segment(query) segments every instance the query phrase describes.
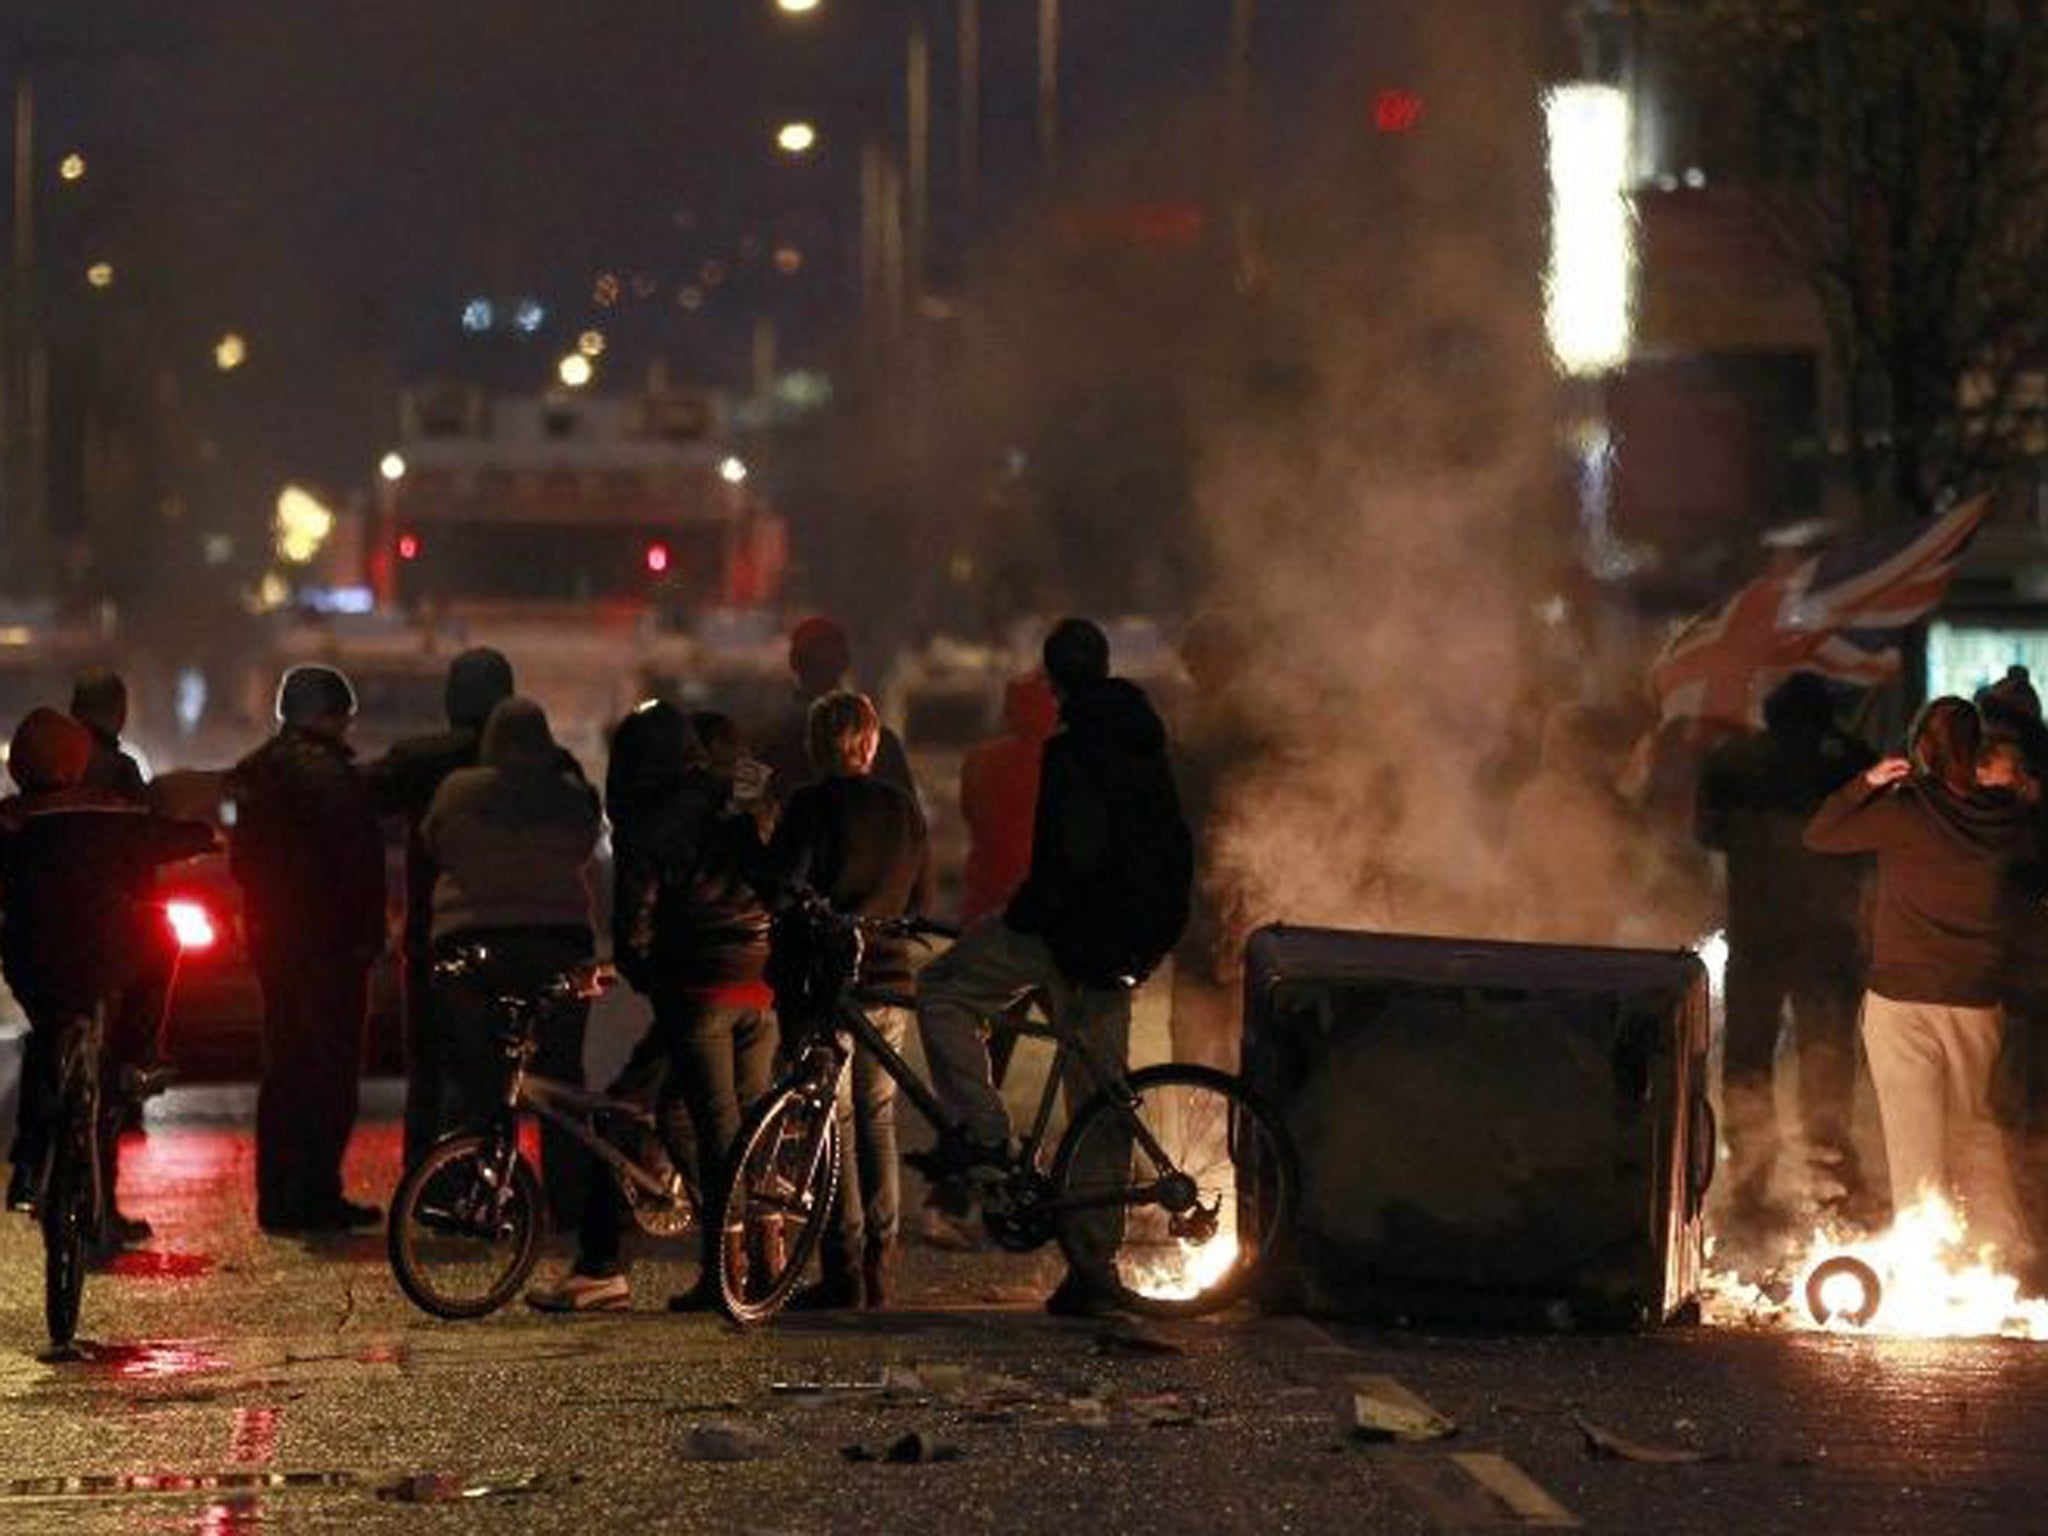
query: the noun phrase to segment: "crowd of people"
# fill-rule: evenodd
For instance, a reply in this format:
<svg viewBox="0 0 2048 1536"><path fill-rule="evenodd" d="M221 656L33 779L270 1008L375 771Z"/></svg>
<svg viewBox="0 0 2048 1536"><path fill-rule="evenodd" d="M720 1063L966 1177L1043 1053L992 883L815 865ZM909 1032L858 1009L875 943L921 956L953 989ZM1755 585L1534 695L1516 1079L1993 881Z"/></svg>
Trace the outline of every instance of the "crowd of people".
<svg viewBox="0 0 2048 1536"><path fill-rule="evenodd" d="M266 1231L301 1234L371 1226L382 1213L343 1190L343 1159L355 1121L370 969L387 941L386 827L404 824L404 1163L412 1167L441 1136L491 1113L503 1090L489 1009L600 952L593 874L610 825L610 956L651 1017L610 1092L654 1106L659 1133L642 1158L666 1162L697 1197L718 1186L746 1109L769 1089L779 1044L769 963L773 911L797 887L861 916L925 914L934 900L930 837L907 755L866 696L845 687L853 656L843 627L813 618L792 633L790 708L752 744L728 716L653 699L617 723L601 796L496 650L464 651L446 674L446 727L361 762L349 746L356 699L338 670L299 665L279 685L276 732L229 773L227 849L263 1001L263 1065L256 1124L256 1216ZM1952 1200L1978 1241L2024 1272L2048 1246L2048 733L2037 694L2018 668L1973 700L1937 698L1912 723L1905 756L1882 759L1839 724L1825 683L1795 675L1768 699L1763 730L1722 743L1701 764L1694 807L1698 843L1725 856L1728 919L1723 1090L1730 1237L1767 1244L1790 1235L1805 1194L1870 1227L1933 1193ZM1234 957L1244 920L1198 863L1256 732L1225 708L1236 651L1222 628L1193 626L1183 652L1204 699L1176 750L1144 690L1113 674L1103 631L1074 618L1047 635L1041 670L1010 684L1003 735L967 756L959 796L970 839L957 944L917 973L901 943L870 945L861 981L917 1000L916 1020L935 1089L958 1130L909 1160L933 1176L927 1231L959 1235L967 1192L1010 1154L1001 1017L1039 1008L1110 1063L1127 1059L1133 987L1174 954L1174 1054L1229 1067L1235 1055ZM110 1069L151 1069L171 959L151 897L158 868L217 846L215 829L154 814L143 773L121 746L127 696L117 676L81 676L69 712L37 709L17 729L8 762L21 793L0 804L0 968L31 1021L8 1202L31 1207L48 1124L55 1041L70 1019L104 1006ZM903 1218L894 1082L862 1051L844 1079L839 1112L848 1167L808 1307L886 1306ZM575 1262L528 1297L546 1311L630 1306L625 1193L571 1138L543 1129L543 1183L553 1224L578 1236ZM583 1082L587 1004L549 1017L533 1065L548 1078ZM1550 720L1541 757L1573 794L1604 777L1583 767L1587 729L1567 711ZM1060 1312L1096 1306L1114 1226L1049 1301ZM1853 1110L1865 1074L1877 1104L1887 1177L1859 1157ZM1796 1059L1798 1140L1784 1135L1776 1076L1781 1055ZM437 959L482 945L484 975L437 980ZM1581 882L1629 851L1588 847L1571 855ZM874 1023L893 1046L909 1038L910 1010L880 1008ZM117 1212L116 1234L132 1242L148 1225ZM705 1306L703 1281L670 1304Z"/></svg>
<svg viewBox="0 0 2048 1536"><path fill-rule="evenodd" d="M752 747L731 718L652 699L615 728L602 798L498 651L478 648L454 657L446 677L446 730L398 742L369 762L350 748L356 696L342 672L322 664L292 667L276 693L277 732L227 774L229 866L242 891L247 954L261 987L263 1056L256 1125L256 1219L267 1233L310 1234L373 1226L382 1212L343 1189L343 1160L355 1122L371 968L387 942L385 826L405 825L403 1158L410 1168L444 1135L489 1115L504 1089L489 1013L497 996L531 994L598 950L593 880L608 815L612 848L610 957L652 1015L612 1090L653 1105L663 1155L703 1208L721 1179L746 1108L769 1089L779 1041L768 968L772 911L798 888L863 917L923 914L933 899L929 836L907 756L867 696L843 686L853 658L842 626L812 618L791 635L792 706ZM1131 990L1170 952L1187 918L1192 857L1160 721L1140 688L1111 674L1107 637L1090 621L1069 618L1047 636L1043 672L1019 685L1030 719L969 764L964 793L978 848L970 881L974 923L918 985L918 1020L939 1099L965 1129L924 1163L947 1203L1009 1155L1009 1128L987 1042L988 1020L1032 996L1110 1063L1126 1057ZM151 1056L165 970L151 898L158 868L217 846L214 828L153 814L141 771L120 750L119 680L83 678L70 714L38 709L18 728L8 761L22 793L0 805L0 963L31 1024L8 1203L31 1209L50 1116L54 1046L71 1021L102 1006L142 1022L109 1043L110 1071ZM827 1308L886 1306L902 1216L893 1081L862 1051L844 1079L838 1112L849 1157L816 1284L799 1304ZM617 1182L569 1137L542 1132L542 1181L553 1224L578 1236L574 1264L528 1296L543 1311L611 1310L633 1301L621 1247L632 1218ZM542 1023L533 1069L557 1081L583 1082L587 1004L556 1007ZM1110 1230L1048 1303L1084 1314L1103 1305ZM861 981L902 993L914 982L907 949L884 940L865 949ZM880 1009L875 1022L892 1045L908 1038L909 1010ZM706 1305L710 1232L702 1275L671 1307ZM485 957L478 972L436 966L456 949Z"/></svg>
<svg viewBox="0 0 2048 1536"><path fill-rule="evenodd" d="M1935 698L1912 721L1904 755L1881 759L1836 727L1827 688L1813 676L1794 676L1770 697L1764 732L1723 744L1704 765L1697 802L1699 838L1726 854L1728 903L1724 1101L1736 1235L1764 1241L1786 1232L1794 1216L1784 1177L1774 1077L1782 1033L1794 1031L1799 1115L1814 1191L1866 1227L1939 1196L1961 1216L1972 1251L1989 1247L2006 1268L2034 1280L2048 1211L2048 1182L2040 1177L2048 1118L2048 965L2045 798L2048 740L2039 698L2021 667L1976 696ZM1877 1108L1886 1168L1885 1188L1875 1188L1851 1136L1859 1041Z"/></svg>

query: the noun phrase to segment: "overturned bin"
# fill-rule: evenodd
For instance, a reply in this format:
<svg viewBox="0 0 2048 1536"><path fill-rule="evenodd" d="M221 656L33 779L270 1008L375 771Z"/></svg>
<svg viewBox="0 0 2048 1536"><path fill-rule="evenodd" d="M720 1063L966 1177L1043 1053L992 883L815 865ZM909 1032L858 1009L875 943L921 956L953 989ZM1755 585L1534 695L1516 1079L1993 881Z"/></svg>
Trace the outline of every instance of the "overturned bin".
<svg viewBox="0 0 2048 1536"><path fill-rule="evenodd" d="M1325 1315L1450 1327L1629 1329L1695 1318L1703 1258L1701 1213L1713 1166L1715 1131L1706 1096L1707 972L1692 953L1506 943L1273 926L1255 932L1246 951L1245 1076L1282 1115L1299 1155L1301 1190L1295 1234L1271 1301Z"/></svg>

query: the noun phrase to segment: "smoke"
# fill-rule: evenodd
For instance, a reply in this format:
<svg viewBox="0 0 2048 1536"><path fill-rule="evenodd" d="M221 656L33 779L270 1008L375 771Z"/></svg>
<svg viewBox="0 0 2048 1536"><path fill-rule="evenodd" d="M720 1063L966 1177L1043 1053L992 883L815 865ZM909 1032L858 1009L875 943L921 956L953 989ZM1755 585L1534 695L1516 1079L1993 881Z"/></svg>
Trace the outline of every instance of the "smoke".
<svg viewBox="0 0 2048 1536"><path fill-rule="evenodd" d="M1648 820L1616 791L1634 718L1575 707L1588 692L1587 609L1562 439L1576 409L1544 351L1541 280L1545 238L1538 38L1501 38L1505 13L1447 6L1418 13L1416 39L1430 113L1392 167L1336 159L1262 230L1270 293L1291 295L1295 314L1268 319L1268 332L1294 336L1288 392L1270 402L1240 393L1201 430L1198 508L1214 574L1203 606L1233 638L1199 674L1188 751L1207 811L1205 888L1238 930L1266 921L1582 942L1687 942L1701 927L1693 860L1683 834Z"/></svg>

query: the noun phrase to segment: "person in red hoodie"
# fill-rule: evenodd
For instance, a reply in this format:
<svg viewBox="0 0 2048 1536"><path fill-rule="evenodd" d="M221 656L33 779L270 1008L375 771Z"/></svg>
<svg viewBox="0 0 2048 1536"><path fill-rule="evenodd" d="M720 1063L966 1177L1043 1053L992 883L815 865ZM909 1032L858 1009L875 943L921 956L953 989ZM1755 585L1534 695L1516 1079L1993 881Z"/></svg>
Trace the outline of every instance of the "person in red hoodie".
<svg viewBox="0 0 2048 1536"><path fill-rule="evenodd" d="M1004 705L1006 733L975 748L963 761L960 783L960 803L970 840L963 873L961 921L964 927L1003 909L1024 879L1031 865L1032 837L1044 743L1059 727L1059 704L1042 671L1033 671L1007 683Z"/></svg>
<svg viewBox="0 0 2048 1536"><path fill-rule="evenodd" d="M215 839L205 824L169 820L83 784L94 742L85 725L49 709L36 709L22 721L9 746L8 768L23 793L0 803L0 970L29 1020L15 1142L10 1155L9 1208L30 1210L49 1134L60 1038L65 1028L135 981L155 945L147 911L157 867L206 851Z"/></svg>

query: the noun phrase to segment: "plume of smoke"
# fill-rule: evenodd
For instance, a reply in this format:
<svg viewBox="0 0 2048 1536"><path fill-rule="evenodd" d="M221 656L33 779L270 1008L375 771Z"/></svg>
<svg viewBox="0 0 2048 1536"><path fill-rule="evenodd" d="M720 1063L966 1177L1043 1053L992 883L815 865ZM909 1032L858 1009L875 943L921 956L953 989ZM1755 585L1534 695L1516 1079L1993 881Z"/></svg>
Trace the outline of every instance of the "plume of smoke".
<svg viewBox="0 0 2048 1536"><path fill-rule="evenodd" d="M1267 920L1583 942L1686 942L1700 928L1681 838L1649 828L1614 789L1626 744L1573 704L1584 691L1585 656L1558 614L1579 565L1559 438L1571 406L1543 349L1541 287L1544 199L1536 48L1493 35L1504 12L1432 7L1421 53L1459 66L1434 71L1429 126L1361 226L1316 207L1276 225L1271 240L1297 263L1287 287L1304 295L1304 388L1283 412L1235 412L1205 432L1199 504L1216 574L1207 603L1243 637L1242 660L1226 690L1198 707L1239 717L1237 740L1258 746L1223 777L1208 829L1207 893L1242 927Z"/></svg>

